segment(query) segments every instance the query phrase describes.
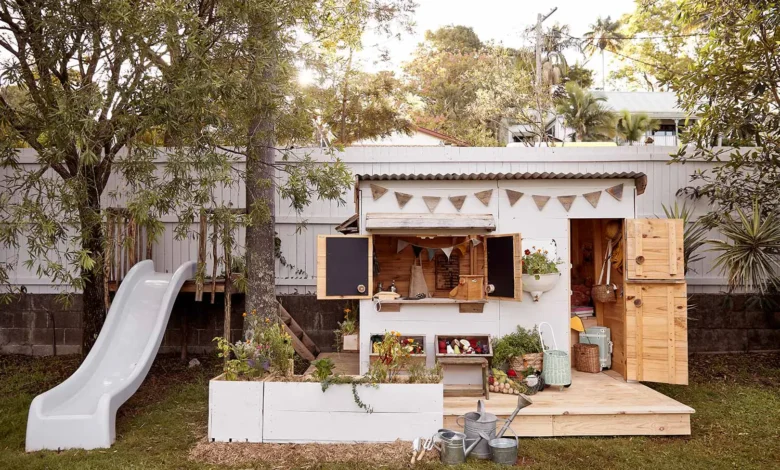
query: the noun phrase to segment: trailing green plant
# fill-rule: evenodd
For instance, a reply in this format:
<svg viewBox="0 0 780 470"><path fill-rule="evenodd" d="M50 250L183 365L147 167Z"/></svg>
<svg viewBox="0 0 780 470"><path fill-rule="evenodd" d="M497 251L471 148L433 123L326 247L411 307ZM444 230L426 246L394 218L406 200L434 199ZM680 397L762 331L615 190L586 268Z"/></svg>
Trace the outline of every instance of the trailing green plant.
<svg viewBox="0 0 780 470"><path fill-rule="evenodd" d="M700 248L705 245L708 232L708 228L702 219L697 219L692 222L693 208L684 203L681 207L675 200L674 207L662 206L667 219L683 219L684 229L683 239L684 243L684 270L686 274L690 269L690 265L695 262L703 259L703 255L696 253Z"/></svg>
<svg viewBox="0 0 780 470"><path fill-rule="evenodd" d="M780 268L780 221L773 212L763 216L759 204L754 201L752 214L748 216L739 208L735 209L737 217L727 214L722 217L718 229L728 240L708 240L707 242L711 247L709 251L718 252L713 268L727 275L730 293L741 286L748 290L756 290L762 296L777 288L779 283L776 274Z"/></svg>
<svg viewBox="0 0 780 470"><path fill-rule="evenodd" d="M559 271L557 265L563 262L559 259L554 259L550 258L548 250L538 249L535 246L530 249L525 249L522 261L522 270L523 274L535 275L538 280L538 275L558 273Z"/></svg>
<svg viewBox="0 0 780 470"><path fill-rule="evenodd" d="M495 368L502 367L513 357L518 357L524 354L539 353L543 351L543 349L536 325L531 331L518 325L515 331L497 339L493 339L493 352L492 363Z"/></svg>

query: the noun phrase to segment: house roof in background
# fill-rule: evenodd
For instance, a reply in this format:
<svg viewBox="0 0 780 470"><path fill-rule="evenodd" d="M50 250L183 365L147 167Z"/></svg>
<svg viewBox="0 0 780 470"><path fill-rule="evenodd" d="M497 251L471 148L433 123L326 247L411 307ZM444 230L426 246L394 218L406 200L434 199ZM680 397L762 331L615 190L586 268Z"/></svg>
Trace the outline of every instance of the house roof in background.
<svg viewBox="0 0 780 470"><path fill-rule="evenodd" d="M468 147L471 145L467 142L463 141L451 136L426 128L415 125L413 125L412 128L417 131L424 134L440 139L449 143L456 146L464 147Z"/></svg>
<svg viewBox="0 0 780 470"><path fill-rule="evenodd" d="M621 92L596 90L591 93L596 96L605 97L608 105L614 110L618 112L623 110L627 110L632 113L645 113L654 118L659 118L682 119L688 117L688 114L678 106L676 94L672 92Z"/></svg>
<svg viewBox="0 0 780 470"><path fill-rule="evenodd" d="M642 172L584 173L555 173L551 172L533 173L527 172L525 173L472 173L468 174L460 173L436 174L367 174L357 175L358 181L423 181L446 180L514 180L561 179L561 180L578 179L634 179L638 194L643 194L647 184L647 176Z"/></svg>

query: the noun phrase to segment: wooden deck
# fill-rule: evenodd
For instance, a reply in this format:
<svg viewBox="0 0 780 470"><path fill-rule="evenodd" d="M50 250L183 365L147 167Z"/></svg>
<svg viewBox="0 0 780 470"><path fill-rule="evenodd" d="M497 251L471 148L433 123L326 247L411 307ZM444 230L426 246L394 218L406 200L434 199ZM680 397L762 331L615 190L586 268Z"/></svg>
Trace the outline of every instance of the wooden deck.
<svg viewBox="0 0 780 470"><path fill-rule="evenodd" d="M556 388L551 388L530 397L534 404L522 410L512 423L512 429L521 437L642 435L690 435L690 416L695 410L639 383L627 383L617 372L611 371L593 374L572 370L572 386L561 391ZM444 428L456 430L462 429L456 424L456 417L476 409L478 397L444 397ZM501 418L509 417L517 405L517 396L492 393L486 403L487 411ZM359 355L355 353L321 353L319 358L330 357L336 364L336 371L341 374L357 375L359 371Z"/></svg>

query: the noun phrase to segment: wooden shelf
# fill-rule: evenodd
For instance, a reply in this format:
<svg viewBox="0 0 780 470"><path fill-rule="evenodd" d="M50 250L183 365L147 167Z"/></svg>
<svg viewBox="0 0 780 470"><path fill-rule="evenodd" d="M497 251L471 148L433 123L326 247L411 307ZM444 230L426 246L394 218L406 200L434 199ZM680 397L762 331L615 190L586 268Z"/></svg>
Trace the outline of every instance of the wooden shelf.
<svg viewBox="0 0 780 470"><path fill-rule="evenodd" d="M482 313L487 300L464 300L445 298L426 298L417 300L400 299L394 300L381 300L381 312L399 312L402 305L458 305L461 313Z"/></svg>
<svg viewBox="0 0 780 470"><path fill-rule="evenodd" d="M179 293L196 293L196 281L192 279L185 281ZM216 287L215 291L218 293L225 293L225 282L224 278L217 278ZM113 281L108 281L108 291L113 292L117 291L121 282ZM203 289L204 295L210 295L212 282L208 278L204 283ZM233 284L230 292L234 294L239 292Z"/></svg>

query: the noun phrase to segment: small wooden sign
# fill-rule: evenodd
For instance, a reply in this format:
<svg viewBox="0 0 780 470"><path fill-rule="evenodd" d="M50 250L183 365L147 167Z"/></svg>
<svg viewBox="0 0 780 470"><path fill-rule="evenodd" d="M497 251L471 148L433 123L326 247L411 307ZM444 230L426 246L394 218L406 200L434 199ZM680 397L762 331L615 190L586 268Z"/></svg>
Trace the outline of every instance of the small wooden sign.
<svg viewBox="0 0 780 470"><path fill-rule="evenodd" d="M435 209L438 205L442 197L422 196L423 199L430 212L433 213Z"/></svg>
<svg viewBox="0 0 780 470"><path fill-rule="evenodd" d="M485 206L489 206L490 200L491 199L493 190L491 189L489 190L481 191L473 194L477 197L478 201L479 199Z"/></svg>
<svg viewBox="0 0 780 470"><path fill-rule="evenodd" d="M518 200L524 195L524 193L517 191L509 189L506 189L507 196L509 200L510 206L511 207L513 207Z"/></svg>
<svg viewBox="0 0 780 470"><path fill-rule="evenodd" d="M371 191L373 200L377 200L383 196L388 190L385 188L378 185L372 184L370 184Z"/></svg>
<svg viewBox="0 0 780 470"><path fill-rule="evenodd" d="M594 191L596 192L592 192L583 194L583 196L594 208L598 208L597 207L602 191Z"/></svg>
<svg viewBox="0 0 780 470"><path fill-rule="evenodd" d="M457 196L450 196L449 199L450 201L456 209L458 211L460 211L465 201L466 197L466 195L461 195Z"/></svg>
<svg viewBox="0 0 780 470"><path fill-rule="evenodd" d="M535 195L531 195L539 211L542 211L545 206L549 200L550 196Z"/></svg>
<svg viewBox="0 0 780 470"><path fill-rule="evenodd" d="M576 197L575 195L568 195L566 196L558 196L557 198L562 205L566 212L570 212L569 211Z"/></svg>
<svg viewBox="0 0 780 470"><path fill-rule="evenodd" d="M621 201L622 199L624 184L621 183L621 184L608 188L605 191L615 198L616 200Z"/></svg>
<svg viewBox="0 0 780 470"><path fill-rule="evenodd" d="M401 209L411 200L413 196L410 194L398 192L395 192L396 199L398 204Z"/></svg>

